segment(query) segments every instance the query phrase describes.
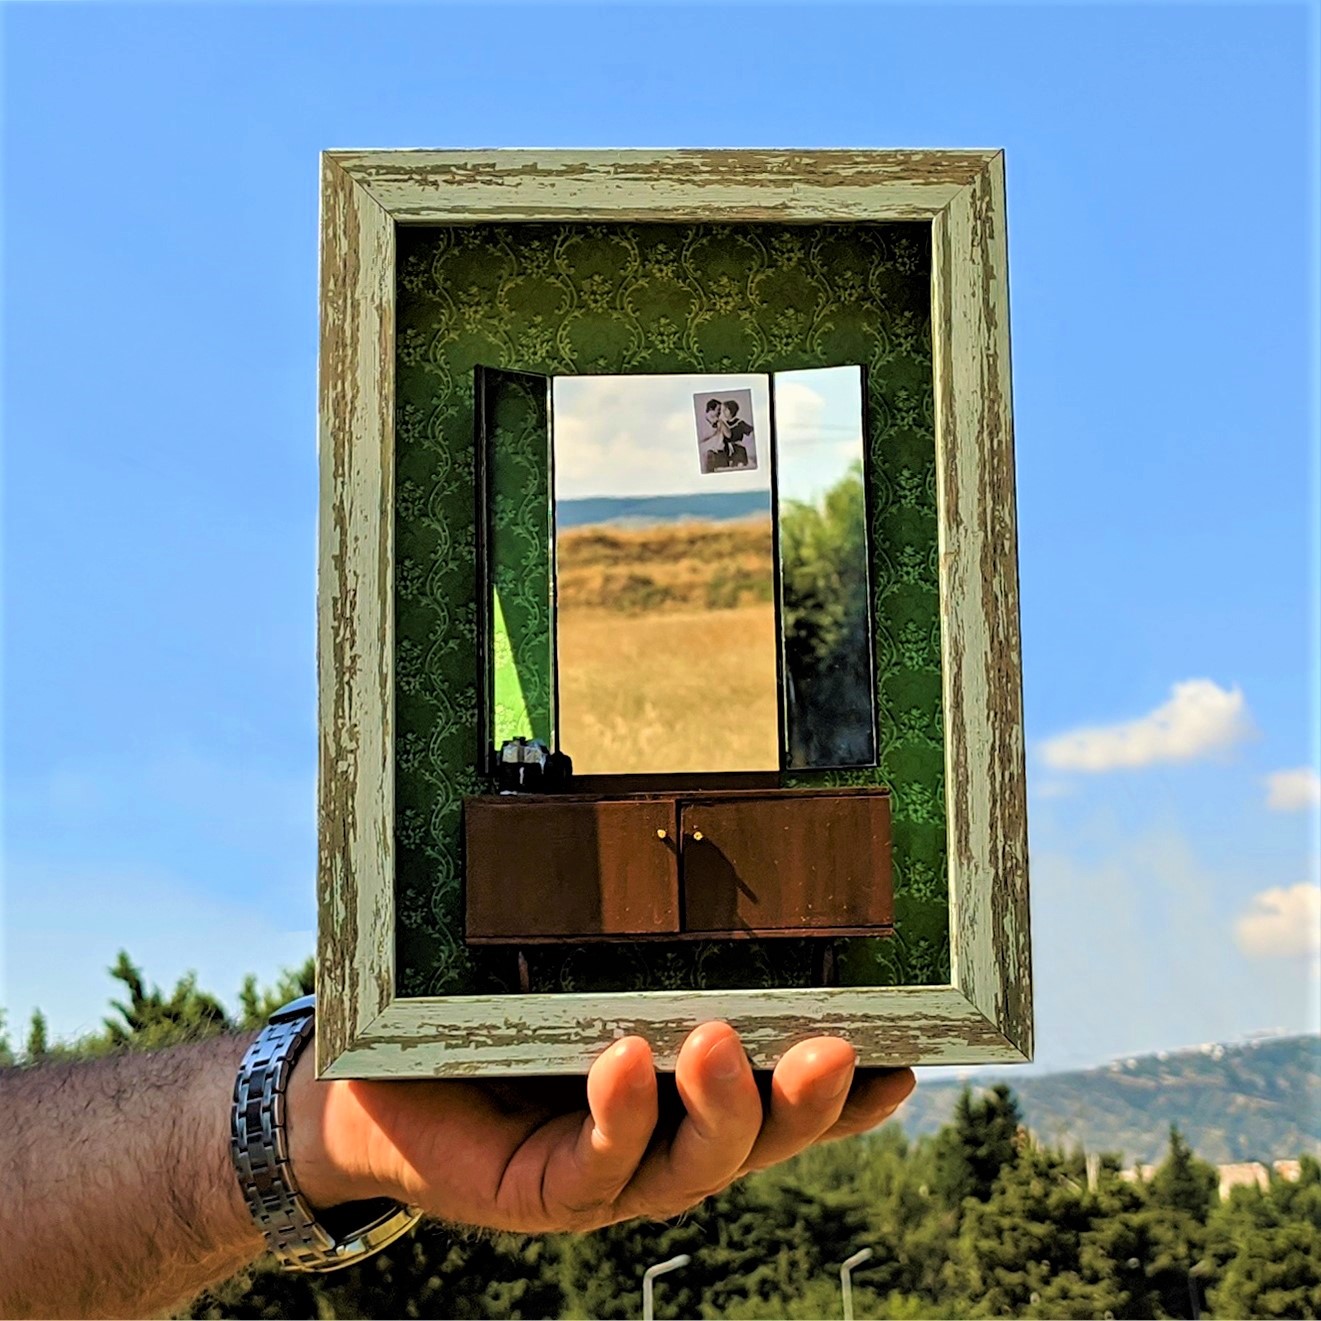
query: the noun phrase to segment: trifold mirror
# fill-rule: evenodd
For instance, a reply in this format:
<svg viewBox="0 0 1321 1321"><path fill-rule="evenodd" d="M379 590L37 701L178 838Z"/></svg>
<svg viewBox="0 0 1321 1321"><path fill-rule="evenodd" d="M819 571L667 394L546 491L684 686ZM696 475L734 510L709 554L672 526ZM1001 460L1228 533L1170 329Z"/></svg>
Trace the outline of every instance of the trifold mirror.
<svg viewBox="0 0 1321 1321"><path fill-rule="evenodd" d="M481 592L486 603L483 773L510 739L536 740L571 757L575 774L592 776L808 770L875 766L877 750L865 434L866 382L862 366L842 366L765 374L537 376L478 368L478 467L485 504Z"/></svg>

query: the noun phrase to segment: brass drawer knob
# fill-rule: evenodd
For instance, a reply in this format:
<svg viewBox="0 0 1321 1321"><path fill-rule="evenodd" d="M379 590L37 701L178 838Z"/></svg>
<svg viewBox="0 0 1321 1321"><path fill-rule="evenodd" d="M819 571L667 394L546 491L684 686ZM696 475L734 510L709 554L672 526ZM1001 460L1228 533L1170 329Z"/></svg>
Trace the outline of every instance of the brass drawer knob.
<svg viewBox="0 0 1321 1321"><path fill-rule="evenodd" d="M656 838L663 840L667 838L667 831L663 828L657 828L656 833Z"/></svg>
<svg viewBox="0 0 1321 1321"><path fill-rule="evenodd" d="M702 830L694 830L692 834L692 839L695 841L701 841L704 837Z"/></svg>

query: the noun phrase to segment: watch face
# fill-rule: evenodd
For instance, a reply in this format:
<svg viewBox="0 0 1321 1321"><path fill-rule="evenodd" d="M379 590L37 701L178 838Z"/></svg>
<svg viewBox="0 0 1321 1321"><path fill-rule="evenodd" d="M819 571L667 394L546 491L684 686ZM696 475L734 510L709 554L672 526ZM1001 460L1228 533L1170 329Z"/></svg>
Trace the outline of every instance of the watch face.
<svg viewBox="0 0 1321 1321"><path fill-rule="evenodd" d="M286 1021L302 1017L315 1010L316 998L313 994L299 998L284 1005L272 1014L269 1021L273 1023Z"/></svg>

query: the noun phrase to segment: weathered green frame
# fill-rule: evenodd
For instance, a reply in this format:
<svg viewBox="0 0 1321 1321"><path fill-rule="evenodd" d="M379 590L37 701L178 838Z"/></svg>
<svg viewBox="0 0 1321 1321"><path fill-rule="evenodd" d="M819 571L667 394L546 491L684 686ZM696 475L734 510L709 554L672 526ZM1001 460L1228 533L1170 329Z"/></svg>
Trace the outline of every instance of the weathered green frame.
<svg viewBox="0 0 1321 1321"><path fill-rule="evenodd" d="M661 1066L671 1068L682 1040L697 1022L720 1017L737 1026L756 1066L769 1066L794 1042L823 1031L845 1036L869 1065L1013 1062L1031 1059L1033 1038L1003 163L1000 151L333 151L322 157L320 430L321 496L318 626L319 685L318 1072L335 1078L582 1072L608 1042L634 1032L649 1038ZM789 222L926 220L932 224L932 311L951 931L951 983L944 986L398 998L395 990L393 514L395 226L512 220Z"/></svg>

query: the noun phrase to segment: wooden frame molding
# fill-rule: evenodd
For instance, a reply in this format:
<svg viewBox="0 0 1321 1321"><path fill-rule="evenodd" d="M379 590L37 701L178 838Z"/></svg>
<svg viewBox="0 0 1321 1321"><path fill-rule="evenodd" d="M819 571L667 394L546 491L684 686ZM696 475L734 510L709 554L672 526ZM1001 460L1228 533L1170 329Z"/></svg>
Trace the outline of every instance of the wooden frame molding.
<svg viewBox="0 0 1321 1321"><path fill-rule="evenodd" d="M684 1036L699 1021L721 1017L738 1028L756 1067L768 1067L794 1042L822 1032L847 1037L867 1065L1020 1062L1032 1057L1033 1035L1003 157L1000 151L330 151L322 156L318 669L319 673L318 1072L330 1077L411 1077L582 1072L610 1041L635 1032L650 1040L660 1066L671 1069ZM395 335L395 233L397 225L520 221L851 222L917 220L932 224L932 308L951 937L951 983L946 986L396 998L394 948L393 444Z"/></svg>

